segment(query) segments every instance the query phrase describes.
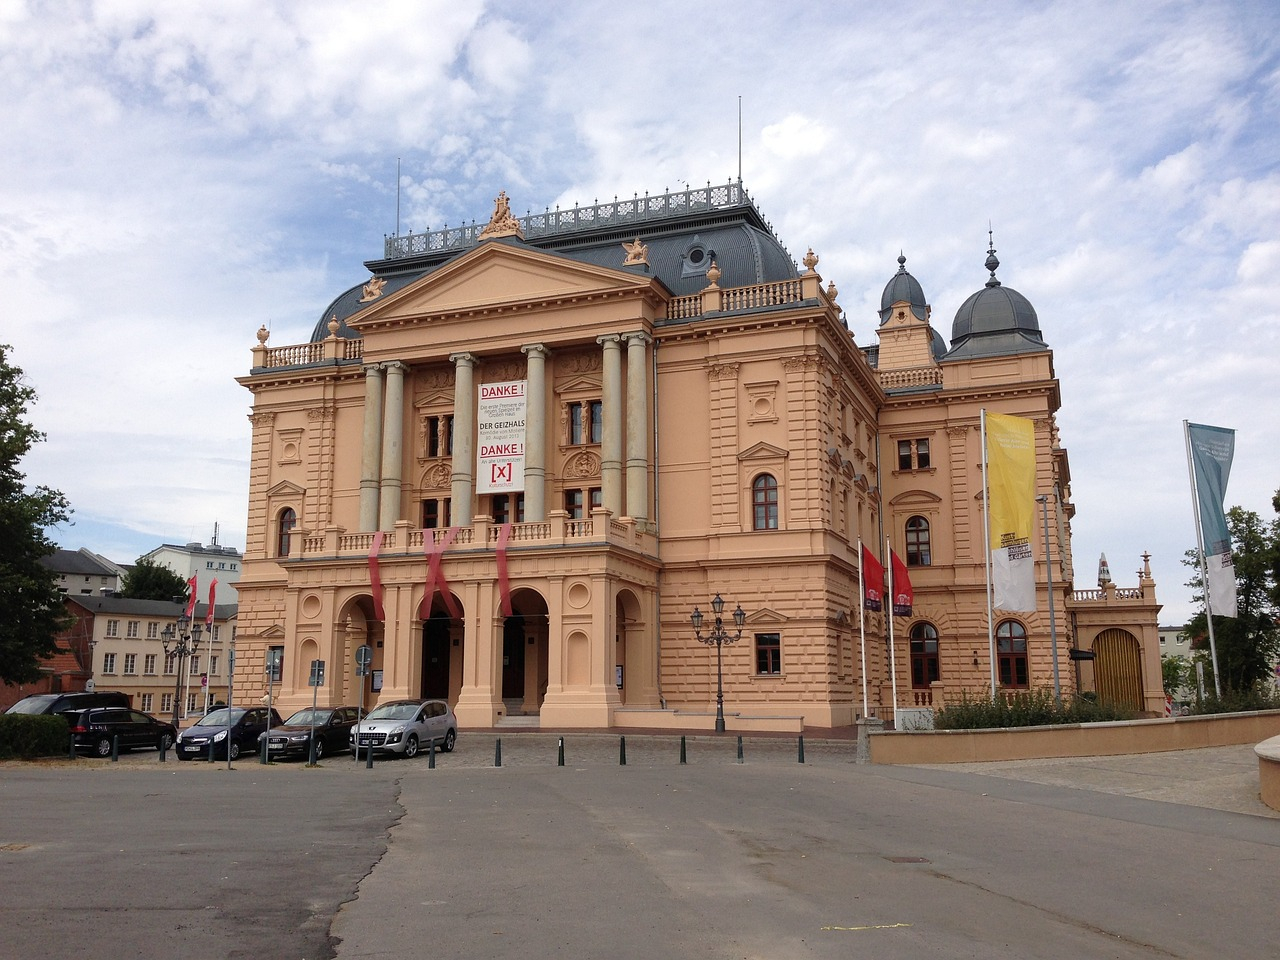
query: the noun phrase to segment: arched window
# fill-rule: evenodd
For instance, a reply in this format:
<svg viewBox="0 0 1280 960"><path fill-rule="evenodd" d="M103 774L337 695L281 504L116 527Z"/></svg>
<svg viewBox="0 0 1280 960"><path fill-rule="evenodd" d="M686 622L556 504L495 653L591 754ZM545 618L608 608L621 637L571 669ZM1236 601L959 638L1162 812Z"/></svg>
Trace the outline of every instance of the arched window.
<svg viewBox="0 0 1280 960"><path fill-rule="evenodd" d="M778 528L778 487L776 479L771 474L761 474L752 483L753 530L773 530Z"/></svg>
<svg viewBox="0 0 1280 960"><path fill-rule="evenodd" d="M905 530L906 560L907 566L927 566L931 564L930 538L929 522L926 518L919 516L913 516L907 520Z"/></svg>
<svg viewBox="0 0 1280 960"><path fill-rule="evenodd" d="M278 523L276 556L281 557L289 557L290 549L292 533L297 525L297 519L295 511L291 508L285 508L279 515Z"/></svg>
<svg viewBox="0 0 1280 960"><path fill-rule="evenodd" d="M910 659L912 684L913 688L928 688L931 683L940 680L940 673L937 631L931 623L921 622L912 626L910 633Z"/></svg>
<svg viewBox="0 0 1280 960"><path fill-rule="evenodd" d="M1027 648L1027 636L1025 628L1019 621L1007 620L999 624L996 631L999 684L1004 687L1017 688L1027 688L1029 683Z"/></svg>

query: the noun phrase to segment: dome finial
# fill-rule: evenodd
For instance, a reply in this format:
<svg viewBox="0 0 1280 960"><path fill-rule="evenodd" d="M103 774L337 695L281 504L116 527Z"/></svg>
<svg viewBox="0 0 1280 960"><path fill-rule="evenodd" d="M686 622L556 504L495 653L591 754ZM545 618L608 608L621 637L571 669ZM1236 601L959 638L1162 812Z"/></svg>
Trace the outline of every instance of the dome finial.
<svg viewBox="0 0 1280 960"><path fill-rule="evenodd" d="M898 273L901 274L905 273L905 267L906 259L904 254L900 249L900 254L897 260L899 267Z"/></svg>
<svg viewBox="0 0 1280 960"><path fill-rule="evenodd" d="M985 268L989 270L990 276L985 285L989 287L1001 286L1000 281L996 278L995 273L1000 264L995 251L993 243L993 232L989 221L989 238L988 255L984 264Z"/></svg>

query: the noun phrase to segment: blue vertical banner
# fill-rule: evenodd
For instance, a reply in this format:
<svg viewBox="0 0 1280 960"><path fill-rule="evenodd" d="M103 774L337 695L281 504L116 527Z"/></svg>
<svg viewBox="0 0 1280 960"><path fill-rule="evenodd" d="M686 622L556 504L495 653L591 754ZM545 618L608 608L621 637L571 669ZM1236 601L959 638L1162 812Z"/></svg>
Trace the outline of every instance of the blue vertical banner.
<svg viewBox="0 0 1280 960"><path fill-rule="evenodd" d="M1236 581L1233 564L1231 539L1225 515L1225 493L1234 454L1234 430L1186 422L1187 440L1193 478L1196 513L1207 575L1206 592L1213 615L1232 617L1237 615Z"/></svg>

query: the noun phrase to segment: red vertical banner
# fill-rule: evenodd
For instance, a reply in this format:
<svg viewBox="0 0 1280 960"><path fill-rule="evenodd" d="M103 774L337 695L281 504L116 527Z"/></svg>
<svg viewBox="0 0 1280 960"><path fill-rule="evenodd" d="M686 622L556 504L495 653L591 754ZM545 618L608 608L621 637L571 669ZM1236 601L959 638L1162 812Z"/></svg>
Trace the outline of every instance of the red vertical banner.
<svg viewBox="0 0 1280 960"><path fill-rule="evenodd" d="M385 613L383 603L383 590L380 576L378 556L383 540L384 534L381 530L374 534L369 555L369 562L371 589L374 608L374 617L379 621L385 621Z"/></svg>
<svg viewBox="0 0 1280 960"><path fill-rule="evenodd" d="M208 606L206 618L206 628L211 631L214 621L215 600L217 580L215 577L211 582L209 591Z"/></svg>
<svg viewBox="0 0 1280 960"><path fill-rule="evenodd" d="M193 619L197 600L197 595L198 583L197 576L193 575L187 582L189 593L185 614L188 620Z"/></svg>
<svg viewBox="0 0 1280 960"><path fill-rule="evenodd" d="M883 567L867 548L862 546L862 575L863 605L865 610L872 611L881 611L883 606L884 572Z"/></svg>
<svg viewBox="0 0 1280 960"><path fill-rule="evenodd" d="M508 522L501 524L496 553L496 560L500 601L500 613L505 617L512 616L506 547L510 537L512 524Z"/></svg>
<svg viewBox="0 0 1280 960"><path fill-rule="evenodd" d="M892 549L890 552L893 584L892 611L893 616L908 617L912 615L914 594L906 566Z"/></svg>

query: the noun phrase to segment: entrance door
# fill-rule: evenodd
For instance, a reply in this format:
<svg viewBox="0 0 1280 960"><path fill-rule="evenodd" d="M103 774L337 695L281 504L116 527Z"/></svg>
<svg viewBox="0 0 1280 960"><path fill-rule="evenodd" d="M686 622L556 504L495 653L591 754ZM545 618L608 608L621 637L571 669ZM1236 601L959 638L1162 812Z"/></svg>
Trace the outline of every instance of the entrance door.
<svg viewBox="0 0 1280 960"><path fill-rule="evenodd" d="M502 695L503 699L523 699L525 695L525 677L524 673L525 655L525 641L524 618L518 615L505 618L503 633L503 658Z"/></svg>
<svg viewBox="0 0 1280 960"><path fill-rule="evenodd" d="M1094 641L1096 687L1100 699L1125 706L1136 711L1143 710L1143 693L1140 644L1135 636L1123 629L1113 628L1102 632Z"/></svg>
<svg viewBox="0 0 1280 960"><path fill-rule="evenodd" d="M423 625L422 697L427 698L448 699L450 675L450 619L443 615L434 615Z"/></svg>

